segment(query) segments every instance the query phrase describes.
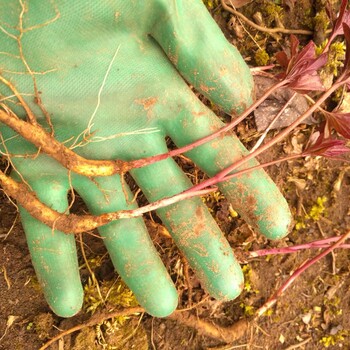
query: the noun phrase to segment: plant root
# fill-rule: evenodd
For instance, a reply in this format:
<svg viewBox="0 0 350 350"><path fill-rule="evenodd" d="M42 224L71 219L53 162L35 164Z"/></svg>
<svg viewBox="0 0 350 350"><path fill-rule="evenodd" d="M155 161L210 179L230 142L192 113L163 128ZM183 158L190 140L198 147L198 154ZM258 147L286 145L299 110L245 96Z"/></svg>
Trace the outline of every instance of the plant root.
<svg viewBox="0 0 350 350"><path fill-rule="evenodd" d="M227 343L231 343L244 336L249 327L249 323L246 319L242 319L228 327L224 327L202 320L188 312L185 312L178 310L168 317L167 318L178 322L188 327L193 328L200 334ZM95 326L108 319L121 316L130 316L136 314L143 313L146 311L141 307L135 307L131 308L127 308L108 313L98 313L85 322L62 332L57 335L44 344L39 350L45 350L51 345L65 336L81 330L85 328Z"/></svg>
<svg viewBox="0 0 350 350"><path fill-rule="evenodd" d="M208 322L193 315L188 312L183 312L177 311L168 317L169 319L174 320L187 326L196 329L199 334L212 338L219 340L226 343L231 343L242 337L248 329L249 323L246 319L242 319L238 321L232 325L228 327L222 327Z"/></svg>
<svg viewBox="0 0 350 350"><path fill-rule="evenodd" d="M13 198L22 206L35 218L52 228L67 233L80 233L92 230L96 228L107 224L112 221L120 219L139 217L147 212L161 208L170 205L179 201L198 196L207 194L216 190L216 186L211 188L198 191L194 191L186 193L180 193L171 197L166 197L139 208L130 210L122 210L115 212L107 213L99 215L80 215L60 213L52 209L48 206L44 204L37 198L36 194L29 189L24 183L20 183L7 176L0 169L0 185L8 196Z"/></svg>

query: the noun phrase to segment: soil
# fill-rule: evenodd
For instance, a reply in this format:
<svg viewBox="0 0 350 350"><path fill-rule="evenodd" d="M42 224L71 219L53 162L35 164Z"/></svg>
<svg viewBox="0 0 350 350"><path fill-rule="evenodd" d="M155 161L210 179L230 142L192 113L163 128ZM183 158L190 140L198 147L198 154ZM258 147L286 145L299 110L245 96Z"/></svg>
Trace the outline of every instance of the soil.
<svg viewBox="0 0 350 350"><path fill-rule="evenodd" d="M220 302L210 298L201 288L199 283L174 245L166 230L154 214L145 216L146 223L157 248L179 291L179 309L186 309L181 317L174 319L159 319L143 314L118 319L117 323L107 322L75 332L54 343L49 349L155 349L159 350L244 349L350 349L350 253L348 249L338 249L311 267L299 277L278 300L277 304L263 316L253 320L254 311L260 307L302 263L319 253L317 249L307 249L292 254L276 255L246 260L247 251L275 247L285 247L343 234L350 228L350 166L344 162L317 158L296 160L273 166L266 169L286 198L293 213L295 225L288 237L277 242L272 242L258 235L238 216L233 215L229 204L221 195L208 195L206 201L213 215L241 261L246 279L244 292L233 302ZM34 273L24 234L15 205L1 191L0 196L0 293L2 300L0 307L0 350L38 349L46 342L61 331L82 324L91 318L91 313L83 311L71 319L63 319L53 314L46 303ZM94 265L94 273L99 283L114 283L116 276L101 240L91 235L84 235L87 257L91 263L100 258L100 263ZM258 159L261 163L292 153L303 144L315 126L311 125L301 125L291 136ZM302 6L310 8L310 1L281 1L289 10L286 22L289 28L305 28L306 24L300 19ZM208 337L204 327L215 326L220 334L240 320L248 320L248 328L235 329L241 336L228 344L218 337ZM237 127L236 132L248 148L252 147L259 137L254 120L251 118ZM231 42L239 42L235 32L227 26L231 16L219 9L213 9L213 15ZM183 156L176 160L192 178L201 179L205 176ZM282 46L275 37L259 34L247 27L260 41L264 40L270 54ZM82 283L88 284L89 274L79 249ZM72 210L78 213L86 209L78 197ZM242 49L254 64L252 49ZM207 322L204 326L198 321L188 326L190 317ZM108 304L98 312L107 312ZM250 5L247 15L255 9ZM276 131L271 131L268 137L272 137ZM246 46L253 45L247 40Z"/></svg>

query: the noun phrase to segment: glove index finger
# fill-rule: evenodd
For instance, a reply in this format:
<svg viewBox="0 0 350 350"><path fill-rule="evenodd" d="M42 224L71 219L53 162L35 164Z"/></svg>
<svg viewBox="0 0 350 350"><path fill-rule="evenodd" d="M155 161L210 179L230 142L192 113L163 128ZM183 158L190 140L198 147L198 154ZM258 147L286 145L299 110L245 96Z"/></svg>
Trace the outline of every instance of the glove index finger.
<svg viewBox="0 0 350 350"><path fill-rule="evenodd" d="M160 45L170 60L176 67L183 77L228 114L242 112L252 103L253 89L254 83L249 69L237 49L228 42L221 31L200 0L183 1L179 0L161 0L162 8L159 12L159 17L153 29L152 35Z"/></svg>
<svg viewBox="0 0 350 350"><path fill-rule="evenodd" d="M233 178L217 185L232 205L234 209L238 211L246 221L269 239L280 239L288 234L292 219L288 204L277 187L263 169L258 169ZM227 134L198 147L186 153L200 168L210 176L214 176L219 172L233 164L249 153L234 134ZM191 106L181 114L180 118L173 118L168 134L178 147L183 146L210 134L223 126L222 122L207 108L202 105L198 100L194 98ZM254 159L252 159L237 170L253 167L259 163Z"/></svg>

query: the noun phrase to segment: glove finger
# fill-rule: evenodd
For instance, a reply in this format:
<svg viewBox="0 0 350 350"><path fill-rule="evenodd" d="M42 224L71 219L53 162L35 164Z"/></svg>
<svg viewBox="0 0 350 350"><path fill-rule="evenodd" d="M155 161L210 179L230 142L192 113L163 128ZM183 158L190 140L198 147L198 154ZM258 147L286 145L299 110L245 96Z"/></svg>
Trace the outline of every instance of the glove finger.
<svg viewBox="0 0 350 350"><path fill-rule="evenodd" d="M185 255L203 286L213 297L223 300L233 299L240 294L243 284L243 276L239 265L227 241L201 199L197 198L183 201L158 210L158 214L170 232L177 246ZM191 186L190 181L171 158L130 172L143 191L149 201L152 201L181 192Z"/></svg>
<svg viewBox="0 0 350 350"><path fill-rule="evenodd" d="M253 82L249 69L239 52L226 39L221 31L200 0L184 1L180 0L166 1L159 13L151 34L158 42L170 60L176 67L183 77L217 105L221 107L228 113L242 112L252 102Z"/></svg>
<svg viewBox="0 0 350 350"><path fill-rule="evenodd" d="M219 184L220 189L231 203L235 210L240 213L247 223L256 228L269 239L279 239L287 235L291 221L291 216L288 204L276 186L264 170L256 170L249 173ZM167 127L168 133L177 146L183 146L214 132L224 125L212 112L196 99L192 97L192 101L178 118L172 120ZM234 134L227 134L186 153L208 175L213 176L221 170L229 166L247 154L248 152ZM258 164L256 160L252 160L243 165L240 169L248 168Z"/></svg>
<svg viewBox="0 0 350 350"><path fill-rule="evenodd" d="M117 271L135 295L139 303L152 315L158 317L164 317L170 314L176 309L178 298L176 290L148 234L142 218L120 219L98 229L109 252L112 261ZM94 182L84 176L72 175L73 185L85 202L92 214L98 214L125 209L136 209L136 204L128 204L125 199L125 192L128 196L128 200L132 200L133 196L128 187L124 184L124 192L119 175L106 178L96 178Z"/></svg>
<svg viewBox="0 0 350 350"><path fill-rule="evenodd" d="M33 217L23 208L19 206L22 223L26 236L34 268L48 304L55 313L62 317L70 317L79 312L82 306L83 298L83 291L80 279L78 263L74 235L65 234L57 230L53 230ZM60 212L65 212L68 207L67 195L68 183L63 183L53 178L47 178L43 180L34 181L29 183L40 200L51 208Z"/></svg>

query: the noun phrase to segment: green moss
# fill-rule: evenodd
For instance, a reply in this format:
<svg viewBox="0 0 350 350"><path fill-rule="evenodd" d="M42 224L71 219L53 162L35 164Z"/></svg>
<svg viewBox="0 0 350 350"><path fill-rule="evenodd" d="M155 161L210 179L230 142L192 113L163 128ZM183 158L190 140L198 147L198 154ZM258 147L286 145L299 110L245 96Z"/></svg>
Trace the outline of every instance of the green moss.
<svg viewBox="0 0 350 350"><path fill-rule="evenodd" d="M251 19L255 13L260 12L264 20L264 24L269 27L273 27L274 22L277 20L282 20L284 11L282 7L280 6L278 2L274 1L266 0L256 0L245 6L241 8L245 16Z"/></svg>
<svg viewBox="0 0 350 350"><path fill-rule="evenodd" d="M325 211L326 209L324 204L328 200L326 196L321 196L323 197L318 197L315 204L313 204L311 208L307 214L303 217L297 217L296 219L296 223L294 227L296 231L306 228L311 220L314 221L318 221L323 215L324 217Z"/></svg>
<svg viewBox="0 0 350 350"><path fill-rule="evenodd" d="M335 75L333 76L338 76L339 72L339 68L343 67L343 63L345 59L345 56L346 46L344 42L335 42L330 46L328 60L325 68L329 73Z"/></svg>
<svg viewBox="0 0 350 350"><path fill-rule="evenodd" d="M267 310L266 310L264 314L264 315L269 317L273 315L273 311L274 312L272 308L271 308Z"/></svg>
<svg viewBox="0 0 350 350"><path fill-rule="evenodd" d="M84 309L88 312L94 313L103 306L106 301L110 304L117 306L126 307L130 307L137 306L138 304L132 292L121 280L116 281L104 281L97 287L97 282L89 278L88 283L84 287Z"/></svg>
<svg viewBox="0 0 350 350"><path fill-rule="evenodd" d="M350 335L349 331L345 330L341 330L336 333L337 334L325 336L321 338L320 342L323 346L327 348L331 346L335 346L337 343L338 345L340 348L341 344L338 344L340 341L344 341L346 337L349 337Z"/></svg>
<svg viewBox="0 0 350 350"><path fill-rule="evenodd" d="M255 309L253 306L247 305L243 303L241 303L240 306L243 310L244 311L244 315L249 317L250 316L254 315Z"/></svg>
<svg viewBox="0 0 350 350"><path fill-rule="evenodd" d="M312 207L308 215L308 217L314 220L314 221L318 221L325 211L325 207L324 204L327 200L327 197L323 196L324 197L318 197L315 204Z"/></svg>
<svg viewBox="0 0 350 350"><path fill-rule="evenodd" d="M249 293L252 293L259 294L259 290L253 289L252 283L251 281L252 271L251 267L247 264L242 267L242 271L244 275L244 290Z"/></svg>
<svg viewBox="0 0 350 350"><path fill-rule="evenodd" d="M211 10L215 8L219 5L219 0L203 0L203 2L209 10Z"/></svg>
<svg viewBox="0 0 350 350"><path fill-rule="evenodd" d="M314 29L317 33L317 31L326 32L330 24L330 22L329 18L325 9L323 9L317 13L314 18Z"/></svg>
<svg viewBox="0 0 350 350"><path fill-rule="evenodd" d="M303 218L297 218L295 226L295 230L299 231L300 230L306 228L306 223L305 223Z"/></svg>
<svg viewBox="0 0 350 350"><path fill-rule="evenodd" d="M256 64L259 66L264 66L268 64L270 60L270 58L267 52L263 49L264 48L260 49L256 52L254 57L255 59Z"/></svg>
<svg viewBox="0 0 350 350"><path fill-rule="evenodd" d="M338 316L342 315L343 311L340 306L341 300L341 298L336 296L330 299L326 298L325 297L323 302L324 304L324 305L333 316Z"/></svg>
<svg viewBox="0 0 350 350"><path fill-rule="evenodd" d="M262 6L261 11L267 23L266 23L269 27L277 18L281 20L282 20L283 16L283 8L275 3L275 2L266 1L264 5Z"/></svg>
<svg viewBox="0 0 350 350"><path fill-rule="evenodd" d="M329 75L338 76L340 67L343 67L343 63L345 59L345 55L346 47L345 43L337 41L337 42L332 43L329 48L328 55L327 63L326 64L322 70L323 74ZM317 46L316 50L316 54L319 55L322 53L328 41L326 39L321 45Z"/></svg>
<svg viewBox="0 0 350 350"><path fill-rule="evenodd" d="M314 27L314 14L312 10L311 9L307 9L304 13L304 16L302 20L302 24L306 26L310 29L313 29Z"/></svg>

